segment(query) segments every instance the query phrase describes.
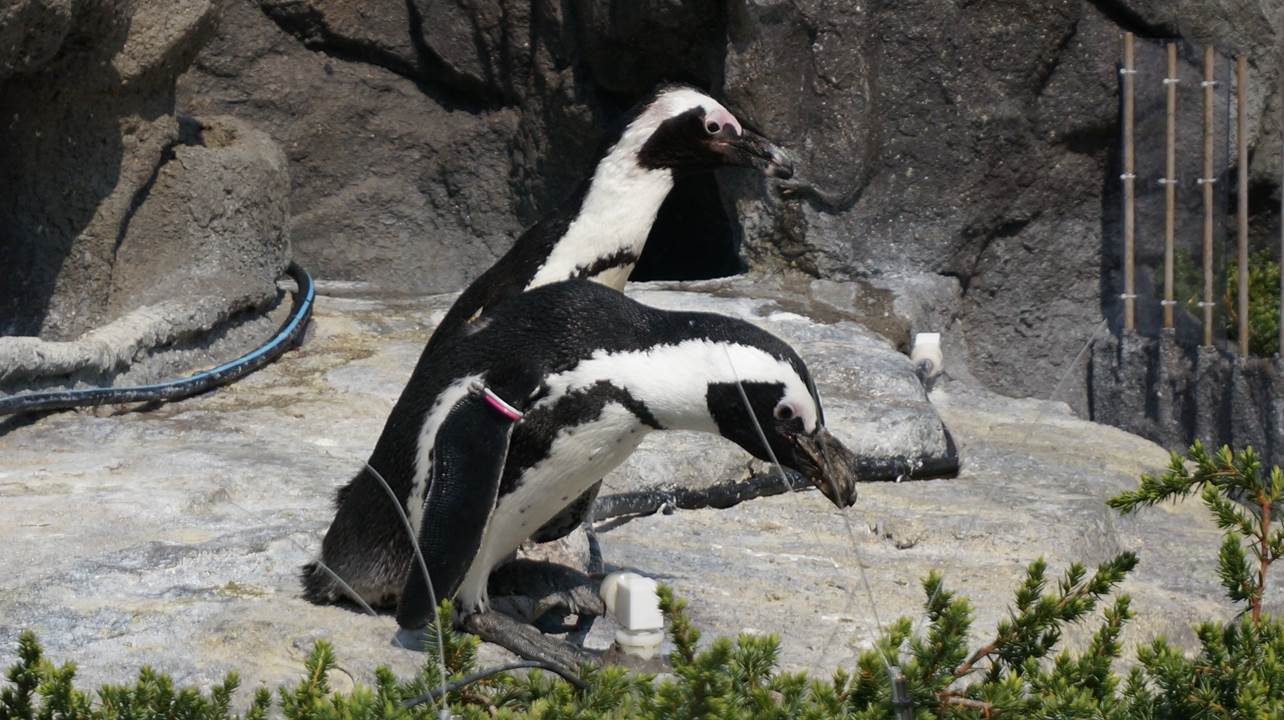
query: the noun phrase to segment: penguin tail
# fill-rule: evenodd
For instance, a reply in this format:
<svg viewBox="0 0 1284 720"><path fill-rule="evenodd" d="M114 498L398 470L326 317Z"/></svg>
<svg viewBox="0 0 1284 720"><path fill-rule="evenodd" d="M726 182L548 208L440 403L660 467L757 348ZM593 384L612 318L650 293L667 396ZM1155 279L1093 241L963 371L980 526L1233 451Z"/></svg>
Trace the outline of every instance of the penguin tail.
<svg viewBox="0 0 1284 720"><path fill-rule="evenodd" d="M340 596L339 589L331 576L322 568L318 562L310 562L301 567L300 578L303 588L303 598L315 604L333 604Z"/></svg>

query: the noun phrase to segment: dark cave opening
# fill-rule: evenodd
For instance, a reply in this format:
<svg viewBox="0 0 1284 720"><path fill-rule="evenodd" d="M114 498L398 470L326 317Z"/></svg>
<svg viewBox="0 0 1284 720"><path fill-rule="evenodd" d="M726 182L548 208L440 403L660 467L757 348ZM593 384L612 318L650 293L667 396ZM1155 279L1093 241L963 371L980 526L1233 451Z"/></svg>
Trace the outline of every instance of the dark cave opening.
<svg viewBox="0 0 1284 720"><path fill-rule="evenodd" d="M659 210L644 250L630 278L634 281L677 280L697 280L724 277L741 273L746 268L739 255L737 227L722 200L715 173L703 173L680 178Z"/></svg>

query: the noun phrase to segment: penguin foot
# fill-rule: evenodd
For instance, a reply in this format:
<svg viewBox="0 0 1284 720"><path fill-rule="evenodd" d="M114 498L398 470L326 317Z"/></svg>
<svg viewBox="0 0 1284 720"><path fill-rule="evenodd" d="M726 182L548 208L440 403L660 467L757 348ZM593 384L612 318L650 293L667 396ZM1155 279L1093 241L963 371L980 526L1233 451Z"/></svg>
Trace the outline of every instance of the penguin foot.
<svg viewBox="0 0 1284 720"><path fill-rule="evenodd" d="M485 641L499 645L527 660L535 660L552 664L572 673L577 672L583 664L597 665L602 661L599 655L562 640L548 636L533 626L519 621L503 613L495 611L484 611L465 616L460 621L461 628Z"/></svg>
<svg viewBox="0 0 1284 720"><path fill-rule="evenodd" d="M492 606L515 618L534 624L552 613L559 621L570 615L576 615L582 622L585 618L600 616L607 612L599 594L600 582L580 571L557 564L530 560L516 560L495 569L489 579L488 590Z"/></svg>

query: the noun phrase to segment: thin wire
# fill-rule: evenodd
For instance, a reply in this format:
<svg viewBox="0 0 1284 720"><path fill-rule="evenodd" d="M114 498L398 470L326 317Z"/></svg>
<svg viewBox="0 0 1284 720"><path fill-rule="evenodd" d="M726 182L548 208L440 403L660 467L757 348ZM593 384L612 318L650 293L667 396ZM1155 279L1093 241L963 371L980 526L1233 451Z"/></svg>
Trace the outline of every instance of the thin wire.
<svg viewBox="0 0 1284 720"><path fill-rule="evenodd" d="M345 580L318 558L315 563L336 581L340 586L362 609L367 614L374 617L379 617L379 613L372 608ZM240 510L246 515L257 520L258 516L248 509L228 498L222 501ZM286 536L285 539L305 554L311 551L292 537ZM399 645L401 641L394 637Z"/></svg>
<svg viewBox="0 0 1284 720"><path fill-rule="evenodd" d="M380 615L343 578L335 571L318 558L314 561L316 566L325 571L332 579L336 581L349 597L357 603L367 615L378 618ZM257 520L257 516L247 508L229 498L224 501L243 512L247 516ZM311 551L292 537L285 536L285 539L305 554ZM394 634L393 641L403 650L412 651L405 646L398 635ZM442 703L439 713L444 719L449 711L447 704ZM437 698L435 695L432 699L436 705Z"/></svg>
<svg viewBox="0 0 1284 720"><path fill-rule="evenodd" d="M1068 377L1078 365L1083 355L1093 344L1101 328L1108 323L1108 319L1103 319L1093 326L1093 331L1053 388L1047 401L1054 401ZM1031 434L1041 421L1045 414L1046 408L1041 407L1032 421L1026 424L1026 430L1022 440L1023 444L1027 443ZM943 573L942 580L927 599L926 607L930 607L945 585ZM920 615L911 624L911 636L916 632L920 622L926 615ZM970 531L979 519L978 515L972 515L965 533Z"/></svg>
<svg viewBox="0 0 1284 720"><path fill-rule="evenodd" d="M1055 401L1057 394L1061 392L1062 387L1071 374L1078 365L1084 354L1091 347L1102 327L1107 325L1109 319L1103 319L1093 326L1092 332L1083 346L1066 368L1058 382L1053 388L1048 397L1048 401ZM1024 439L1028 440L1030 434L1039 421L1043 418L1046 408L1040 408L1033 421L1028 425Z"/></svg>
<svg viewBox="0 0 1284 720"><path fill-rule="evenodd" d="M365 466L382 485L399 517L410 541L416 559L425 581L432 609L434 623L440 625L439 609L435 591L416 535L399 499L381 474L367 462ZM442 715L447 712L448 702L448 691L442 628L438 627L435 633L441 682Z"/></svg>
<svg viewBox="0 0 1284 720"><path fill-rule="evenodd" d="M728 349L723 345L723 350L734 378L738 392L753 426L767 454L778 471L786 493L793 492L781 466L753 410ZM885 631L878 613L871 587L864 569L864 565L846 508L840 508L839 513L843 519L849 543L849 547L856 561L861 580L867 595L870 610L874 617L880 636L884 635ZM894 665L884 653L880 653L890 676ZM839 631L837 627L826 644L831 646ZM847 607L850 608L853 594L849 588L847 594ZM838 494L832 478L827 478L836 498ZM876 638L873 644L876 649L881 648Z"/></svg>

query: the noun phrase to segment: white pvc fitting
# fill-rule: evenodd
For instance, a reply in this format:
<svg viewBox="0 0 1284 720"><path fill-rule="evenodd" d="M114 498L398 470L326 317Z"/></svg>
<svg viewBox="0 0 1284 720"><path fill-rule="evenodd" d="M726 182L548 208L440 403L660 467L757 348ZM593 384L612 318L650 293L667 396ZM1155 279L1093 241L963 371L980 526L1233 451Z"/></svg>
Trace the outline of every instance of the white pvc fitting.
<svg viewBox="0 0 1284 720"><path fill-rule="evenodd" d="M911 361L916 369L922 368L922 375L924 380L934 377L940 373L943 368L943 356L941 348L941 333L918 333L915 337L910 356Z"/></svg>
<svg viewBox="0 0 1284 720"><path fill-rule="evenodd" d="M631 572L619 572L608 575L601 584L600 593L609 613L613 615L619 627L616 633L615 643L624 653L643 659L648 659L658 654L663 638L663 616L660 610L656 581Z"/></svg>

